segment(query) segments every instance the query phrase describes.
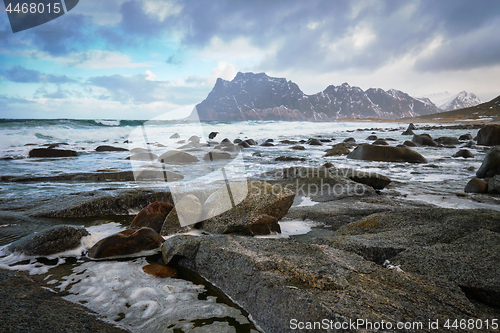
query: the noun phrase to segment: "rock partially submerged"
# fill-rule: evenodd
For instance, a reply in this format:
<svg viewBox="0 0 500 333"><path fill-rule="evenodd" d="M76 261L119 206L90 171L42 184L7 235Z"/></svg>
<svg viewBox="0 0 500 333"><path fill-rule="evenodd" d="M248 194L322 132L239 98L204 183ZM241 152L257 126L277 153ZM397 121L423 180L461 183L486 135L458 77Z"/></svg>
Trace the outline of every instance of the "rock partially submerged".
<svg viewBox="0 0 500 333"><path fill-rule="evenodd" d="M360 144L346 157L352 159L374 161L397 162L422 163L427 163L427 160L420 154L406 147L402 146L398 147L386 146L382 146L366 144Z"/></svg>
<svg viewBox="0 0 500 333"><path fill-rule="evenodd" d="M414 135L411 141L419 145L428 146L437 146L437 143L427 134L423 134L419 135Z"/></svg>
<svg viewBox="0 0 500 333"><path fill-rule="evenodd" d="M84 228L66 225L62 225L58 226L55 226L37 233L25 237L9 245L8 250L12 252L17 252L31 256L44 256L62 252L74 249L80 246L82 237L89 235L88 231Z"/></svg>
<svg viewBox="0 0 500 333"><path fill-rule="evenodd" d="M158 249L163 241L163 239L157 232L150 228L144 227L139 229L127 229L123 231L105 238L101 240L97 243L89 250L88 255L90 258L97 259L109 258L132 255L144 251Z"/></svg>
<svg viewBox="0 0 500 333"><path fill-rule="evenodd" d="M480 167L476 172L476 176L480 178L492 177L496 175L500 175L500 147L494 147L489 150L486 154Z"/></svg>
<svg viewBox="0 0 500 333"><path fill-rule="evenodd" d="M162 163L169 164L179 164L194 163L199 161L198 158L188 153L176 150L172 150L162 154L158 157L158 161Z"/></svg>
<svg viewBox="0 0 500 333"><path fill-rule="evenodd" d="M375 189L380 190L386 187L391 181L391 179L383 175L372 172L367 172L358 170L350 169L337 169L336 172L341 175L350 179L358 183L361 183L372 187Z"/></svg>
<svg viewBox="0 0 500 333"><path fill-rule="evenodd" d="M285 188L271 185L269 183L257 181L250 181L246 182L238 182L230 184L230 196L233 198L228 198L228 189L224 187L218 190L208 197L204 204L202 217L201 228L209 232L223 234L234 233L248 235L264 235L274 232L280 232L280 228L278 222L288 211L293 202L295 195L293 192ZM244 197L244 199L239 203L234 199ZM235 200L237 204L233 206Z"/></svg>
<svg viewBox="0 0 500 333"><path fill-rule="evenodd" d="M500 145L500 125L487 125L478 131L477 138L477 144L480 145L491 146Z"/></svg>
<svg viewBox="0 0 500 333"><path fill-rule="evenodd" d="M37 148L30 150L29 155L30 158L42 158L63 157L67 157L78 156L77 152L73 150L68 150L49 148Z"/></svg>

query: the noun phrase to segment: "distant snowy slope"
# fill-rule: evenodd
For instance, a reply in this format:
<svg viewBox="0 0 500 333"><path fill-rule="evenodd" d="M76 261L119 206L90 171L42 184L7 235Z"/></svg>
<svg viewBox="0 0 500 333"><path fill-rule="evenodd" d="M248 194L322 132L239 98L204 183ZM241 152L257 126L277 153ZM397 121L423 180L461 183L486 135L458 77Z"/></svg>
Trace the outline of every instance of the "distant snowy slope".
<svg viewBox="0 0 500 333"><path fill-rule="evenodd" d="M437 107L444 111L448 111L470 107L475 106L482 103L482 102L475 94L464 91L454 95L446 91L445 92L433 94L425 95L418 98L420 100L425 103L424 100L427 99L434 103Z"/></svg>

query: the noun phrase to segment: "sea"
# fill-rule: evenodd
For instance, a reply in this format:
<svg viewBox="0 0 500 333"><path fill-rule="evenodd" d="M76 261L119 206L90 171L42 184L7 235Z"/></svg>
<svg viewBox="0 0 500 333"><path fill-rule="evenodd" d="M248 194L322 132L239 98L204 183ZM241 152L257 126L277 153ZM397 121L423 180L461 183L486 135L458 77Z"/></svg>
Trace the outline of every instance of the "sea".
<svg viewBox="0 0 500 333"><path fill-rule="evenodd" d="M14 182L8 179L58 176L68 174L131 171L159 168L156 160L142 161L131 160L129 151L96 151L97 147L104 145L129 149L142 148L158 156L172 149L181 149L203 160L205 151L188 147L196 135L202 143L210 142L214 145L224 139L254 139L258 144L232 154L236 156L231 163L224 162L224 176L240 181L275 169L293 166L320 166L328 162L339 168L349 168L378 173L389 177L393 182L388 188L381 190L381 194L395 195L404 200L428 203L443 207L459 209L500 209L498 198L480 194L464 194L464 188L480 166L488 148L479 146L468 148L475 157L466 159L452 157L466 141L452 147L411 147L426 158L428 163L371 162L349 159L344 156L325 157L325 149L348 138L354 138L357 143L372 143L367 138L371 135L387 139L390 145L401 144L412 137L401 134L408 126L407 122L354 121L350 122L282 122L276 121L202 122L194 120L160 120L0 119L0 204L14 199L33 200L48 200L55 196L111 189L134 189L142 187L168 188L164 180L145 183L137 181L108 181L104 182L47 180ZM0 268L26 271L41 278L50 290L67 292L66 299L83 305L96 312L107 321L134 332L260 332L258 325L254 324L250 315L200 277L184 272L177 278L160 279L146 274L140 269L148 263L161 262L161 255L155 251L132 258L96 261L88 258L85 252L98 240L125 229L137 212L130 212L129 216L118 216L113 218L75 219L54 222L85 226L91 235L83 238L79 248L45 258L33 258L23 255L10 253L5 249L12 241L52 225L51 221L31 223L29 219L0 219ZM197 186L220 177L221 164L207 163L180 166L170 165L168 170L184 176L177 186ZM427 133L434 137L457 137L468 133L476 137L477 130L451 129L446 125L418 123L415 134ZM78 156L55 158L29 158L29 151L35 148L46 147L58 143L58 149L69 149L78 152ZM319 221L302 221L286 220L280 222L283 232L272 237L287 237L308 232ZM274 160L280 156L300 157L306 161L279 162ZM317 204L306 197L300 197L294 204L311 206ZM303 150L290 150L294 144L279 142L286 140L295 141L307 148ZM316 138L323 141L323 145L316 146L298 142ZM260 146L263 142L272 140L273 146ZM425 130L419 129L425 126L434 126Z"/></svg>

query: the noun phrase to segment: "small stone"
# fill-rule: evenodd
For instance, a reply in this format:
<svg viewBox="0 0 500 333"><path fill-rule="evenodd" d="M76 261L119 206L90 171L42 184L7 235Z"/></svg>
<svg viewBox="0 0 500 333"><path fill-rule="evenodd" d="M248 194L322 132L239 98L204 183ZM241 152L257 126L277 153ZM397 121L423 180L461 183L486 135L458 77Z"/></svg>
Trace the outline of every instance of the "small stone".
<svg viewBox="0 0 500 333"><path fill-rule="evenodd" d="M143 271L148 274L152 275L159 278L175 278L177 275L177 271L174 269L170 267L157 264L150 264L143 267Z"/></svg>

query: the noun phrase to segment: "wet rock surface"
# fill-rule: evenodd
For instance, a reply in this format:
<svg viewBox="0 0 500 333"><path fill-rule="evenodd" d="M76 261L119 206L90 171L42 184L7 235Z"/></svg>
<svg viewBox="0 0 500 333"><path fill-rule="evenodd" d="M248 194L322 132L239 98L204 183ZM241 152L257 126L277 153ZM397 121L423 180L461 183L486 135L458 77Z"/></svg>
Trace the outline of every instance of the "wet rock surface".
<svg viewBox="0 0 500 333"><path fill-rule="evenodd" d="M156 249L161 245L163 239L157 232L150 228L146 227L143 227L139 229L127 229L114 235L109 236L101 240L91 247L88 253L88 257L95 259L110 258L135 254L145 251Z"/></svg>
<svg viewBox="0 0 500 333"><path fill-rule="evenodd" d="M0 332L42 332L65 333L69 332L82 333L92 332L111 333L119 333L128 332L98 318L95 313L81 305L70 302L61 297L65 295L58 294L40 286L39 282L35 281L27 273L11 271L0 269L0 312L2 316L0 327Z"/></svg>
<svg viewBox="0 0 500 333"><path fill-rule="evenodd" d="M346 158L373 161L399 162L420 163L427 163L427 160L420 154L408 148L403 146L399 147L385 146L372 145L366 144L359 144Z"/></svg>
<svg viewBox="0 0 500 333"><path fill-rule="evenodd" d="M491 146L500 145L500 125L486 125L478 131L477 138L477 143L478 145L482 145Z"/></svg>
<svg viewBox="0 0 500 333"><path fill-rule="evenodd" d="M159 233L163 225L164 221L166 217L174 207L172 204L165 202L155 202L150 204L144 208L139 212L131 223L130 228L134 229L138 229L144 227L148 227L154 230Z"/></svg>
<svg viewBox="0 0 500 333"><path fill-rule="evenodd" d="M34 158L43 158L48 157L46 158L59 157L67 157L78 156L78 152L71 150L58 149L52 148L36 148L29 151L29 157Z"/></svg>
<svg viewBox="0 0 500 333"><path fill-rule="evenodd" d="M229 233L249 235L264 235L274 232L280 232L278 221L285 215L292 204L295 194L290 190L272 185L268 183L259 181L237 182L230 185L230 194L226 186L210 195L204 204L203 211L201 219L200 228L212 233L228 234Z"/></svg>
<svg viewBox="0 0 500 333"><path fill-rule="evenodd" d="M82 237L89 235L89 234L85 228L66 225L62 225L60 226L56 226L34 234L25 237L15 242L8 246L8 250L12 252L17 252L31 256L42 256L49 255L73 249L79 246Z"/></svg>

